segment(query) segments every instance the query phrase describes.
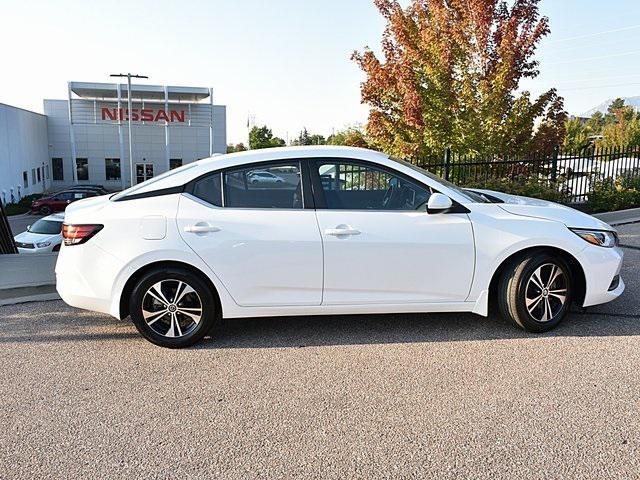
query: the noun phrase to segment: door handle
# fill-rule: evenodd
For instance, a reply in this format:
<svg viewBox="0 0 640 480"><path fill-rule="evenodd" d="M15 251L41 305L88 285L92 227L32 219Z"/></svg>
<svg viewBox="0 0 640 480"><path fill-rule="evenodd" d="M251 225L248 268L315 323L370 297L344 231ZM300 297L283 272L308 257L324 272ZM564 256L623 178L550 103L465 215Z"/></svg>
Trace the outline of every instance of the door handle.
<svg viewBox="0 0 640 480"><path fill-rule="evenodd" d="M354 229L347 225L339 225L335 228L331 229L325 229L325 235L335 236L339 237L342 236L346 236L359 235L361 232L358 230Z"/></svg>
<svg viewBox="0 0 640 480"><path fill-rule="evenodd" d="M208 233L217 232L221 229L207 224L199 223L198 224L187 226L184 229L185 232L198 234L203 233Z"/></svg>

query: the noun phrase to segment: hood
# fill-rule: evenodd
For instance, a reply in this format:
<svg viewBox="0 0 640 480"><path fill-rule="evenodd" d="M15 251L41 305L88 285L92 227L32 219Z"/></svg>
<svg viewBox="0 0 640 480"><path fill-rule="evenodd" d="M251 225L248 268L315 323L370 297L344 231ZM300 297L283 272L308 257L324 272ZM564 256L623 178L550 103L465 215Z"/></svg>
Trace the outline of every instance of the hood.
<svg viewBox="0 0 640 480"><path fill-rule="evenodd" d="M29 243L33 244L38 243L49 241L53 242L59 240L61 234L41 234L33 233L26 231L19 234L14 237L15 241L23 243Z"/></svg>
<svg viewBox="0 0 640 480"><path fill-rule="evenodd" d="M517 215L545 219L564 223L567 227L615 231L615 229L606 223L596 218L572 208L556 203L544 200L526 197L507 194L490 190L474 189L472 190L495 197L504 203L496 203L502 209L512 214Z"/></svg>

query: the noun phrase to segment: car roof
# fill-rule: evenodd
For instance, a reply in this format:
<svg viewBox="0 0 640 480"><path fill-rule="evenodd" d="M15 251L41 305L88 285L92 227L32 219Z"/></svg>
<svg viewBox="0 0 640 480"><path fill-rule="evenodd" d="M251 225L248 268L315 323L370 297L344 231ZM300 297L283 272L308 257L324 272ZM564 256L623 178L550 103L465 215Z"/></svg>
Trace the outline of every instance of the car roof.
<svg viewBox="0 0 640 480"><path fill-rule="evenodd" d="M216 170L262 162L275 161L282 161L313 158L340 158L366 161L397 170L411 177L419 178L428 185L437 186L439 190L462 203L468 202L467 198L454 190L406 165L392 159L385 153L357 147L322 145L317 146L280 147L246 151L227 154L220 154L190 163L169 171L149 180L111 196L110 199L116 201L128 196L174 188L179 185L183 185L201 176Z"/></svg>
<svg viewBox="0 0 640 480"><path fill-rule="evenodd" d="M42 218L42 220L54 221L59 222L63 222L65 217L64 214L65 213L56 213Z"/></svg>

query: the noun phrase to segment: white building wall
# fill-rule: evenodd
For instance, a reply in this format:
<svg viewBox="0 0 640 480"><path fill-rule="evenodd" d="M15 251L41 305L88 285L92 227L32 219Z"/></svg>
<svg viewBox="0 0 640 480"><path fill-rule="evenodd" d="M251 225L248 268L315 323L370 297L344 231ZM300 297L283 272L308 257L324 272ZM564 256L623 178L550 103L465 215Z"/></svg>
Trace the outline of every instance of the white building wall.
<svg viewBox="0 0 640 480"><path fill-rule="evenodd" d="M101 184L110 189L120 189L122 184L121 180L106 181L105 158L121 158L117 125L111 123L73 123L76 148L76 158L88 158L89 179L77 183ZM71 158L71 147L68 105L68 100L44 100L44 110L49 127L50 158L63 158L64 172L64 181L53 181L56 187L72 184L74 163ZM183 159L181 163L185 164L210 156L210 136L209 127L201 126L178 125L174 123L169 125L169 158ZM154 167L154 177L166 171L167 167L164 124L160 123L132 126L134 163L151 163ZM226 153L226 106L213 105L213 153ZM125 179L128 187L130 175L128 157L128 130L126 120L123 124L123 134L125 158L121 159L121 174ZM192 104L191 108L210 111L211 105L204 104Z"/></svg>
<svg viewBox="0 0 640 480"><path fill-rule="evenodd" d="M33 193L40 193L51 185L51 177L47 144L47 122L44 115L3 104L0 104L0 200L4 203L11 203L12 199L17 202L20 198ZM27 173L27 187L24 186L23 173ZM37 170L40 170L40 180L38 181ZM32 181L35 173L36 182Z"/></svg>

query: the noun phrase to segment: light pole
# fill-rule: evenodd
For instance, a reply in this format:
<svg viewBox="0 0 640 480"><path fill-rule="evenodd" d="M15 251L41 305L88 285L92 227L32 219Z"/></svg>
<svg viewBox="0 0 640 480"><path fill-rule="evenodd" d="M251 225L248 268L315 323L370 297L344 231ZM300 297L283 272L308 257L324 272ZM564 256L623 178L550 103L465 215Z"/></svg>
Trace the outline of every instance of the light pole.
<svg viewBox="0 0 640 480"><path fill-rule="evenodd" d="M110 77L127 77L128 91L127 89L128 99L128 108L127 112L128 122L129 149L130 171L130 186L134 186L134 171L133 164L132 141L132 101L131 82L131 78L148 79L148 76L141 75L128 73L124 74L120 73L121 74L111 74Z"/></svg>

